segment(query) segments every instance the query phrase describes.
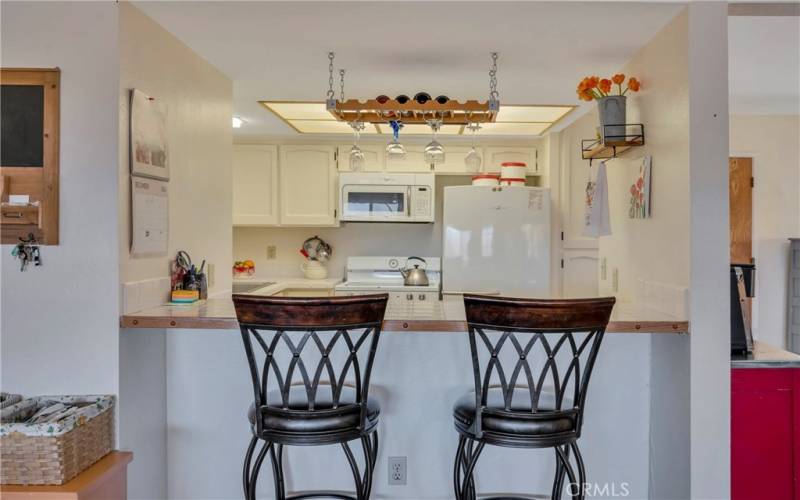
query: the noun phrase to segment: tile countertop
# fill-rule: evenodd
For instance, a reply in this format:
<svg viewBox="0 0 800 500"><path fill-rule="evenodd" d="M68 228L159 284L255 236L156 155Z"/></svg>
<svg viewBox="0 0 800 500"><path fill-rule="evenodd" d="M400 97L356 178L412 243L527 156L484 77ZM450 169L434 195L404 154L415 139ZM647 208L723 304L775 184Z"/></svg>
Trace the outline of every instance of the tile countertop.
<svg viewBox="0 0 800 500"><path fill-rule="evenodd" d="M119 322L123 328L173 328L196 329L239 329L233 304L229 297L218 297L188 305L165 305L122 316ZM465 332L467 328L463 300L460 295L446 295L442 301L402 302L390 304L386 312L383 327L384 332ZM633 304L619 303L615 306L607 331L617 333L689 333L689 324L687 320L677 318ZM260 296L276 293L283 289L301 287L296 283L312 281L315 286L306 284L306 288L320 288L322 280L287 280L257 291Z"/></svg>
<svg viewBox="0 0 800 500"><path fill-rule="evenodd" d="M790 352L756 340L754 343L754 349L752 354L745 356L734 356L731 360L731 368L800 368L800 355Z"/></svg>

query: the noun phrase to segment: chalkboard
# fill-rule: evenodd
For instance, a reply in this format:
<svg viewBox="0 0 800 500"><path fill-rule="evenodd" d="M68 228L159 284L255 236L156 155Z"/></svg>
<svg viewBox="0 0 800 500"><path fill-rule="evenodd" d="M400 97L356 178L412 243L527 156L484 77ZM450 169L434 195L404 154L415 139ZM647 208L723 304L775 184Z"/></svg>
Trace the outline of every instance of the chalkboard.
<svg viewBox="0 0 800 500"><path fill-rule="evenodd" d="M39 85L2 85L0 89L0 165L7 167L43 167L44 86Z"/></svg>

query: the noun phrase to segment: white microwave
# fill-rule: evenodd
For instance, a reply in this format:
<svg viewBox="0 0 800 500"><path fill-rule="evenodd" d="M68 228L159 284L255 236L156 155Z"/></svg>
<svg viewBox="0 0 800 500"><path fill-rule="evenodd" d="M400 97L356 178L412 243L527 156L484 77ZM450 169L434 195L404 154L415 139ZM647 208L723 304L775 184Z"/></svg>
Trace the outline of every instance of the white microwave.
<svg viewBox="0 0 800 500"><path fill-rule="evenodd" d="M346 172L339 175L340 220L347 222L425 222L429 223L434 221L435 182L435 174L391 173L368 173Z"/></svg>

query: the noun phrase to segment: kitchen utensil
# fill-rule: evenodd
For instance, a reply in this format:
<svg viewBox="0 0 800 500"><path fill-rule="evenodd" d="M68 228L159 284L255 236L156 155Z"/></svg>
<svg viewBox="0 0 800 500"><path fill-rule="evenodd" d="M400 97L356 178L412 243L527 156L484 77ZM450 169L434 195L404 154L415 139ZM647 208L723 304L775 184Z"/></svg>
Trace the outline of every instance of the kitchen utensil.
<svg viewBox="0 0 800 500"><path fill-rule="evenodd" d="M362 171L365 166L365 156L358 144L359 142L361 132L365 127L364 123L359 121L350 123L354 133L354 144L349 153L349 162L351 171Z"/></svg>
<svg viewBox="0 0 800 500"><path fill-rule="evenodd" d="M428 277L426 271L427 263L422 257L410 256L406 261L405 269L399 270L404 279L404 285L409 286L427 286L429 283ZM414 260L420 261L426 267L420 268L420 264L414 264L413 268L408 268L409 261Z"/></svg>
<svg viewBox="0 0 800 500"><path fill-rule="evenodd" d="M428 125L431 127L433 136L431 141L425 148L424 153L425 161L432 164L439 164L445 162L445 152L444 148L437 140L437 133L442 124L441 120L428 120Z"/></svg>
<svg viewBox="0 0 800 500"><path fill-rule="evenodd" d="M393 131L393 140L386 146L387 159L400 160L406 158L406 149L399 141L399 131L402 127L402 123L398 121L392 120L389 123Z"/></svg>
<svg viewBox="0 0 800 500"><path fill-rule="evenodd" d="M482 127L477 123L473 123L466 126L472 133L472 147L464 159L466 170L469 172L479 172L482 164L482 159L476 148L476 137L477 131Z"/></svg>
<svg viewBox="0 0 800 500"><path fill-rule="evenodd" d="M332 253L332 249L330 245L316 235L305 240L302 245L301 253L310 261L327 261L330 257Z"/></svg>

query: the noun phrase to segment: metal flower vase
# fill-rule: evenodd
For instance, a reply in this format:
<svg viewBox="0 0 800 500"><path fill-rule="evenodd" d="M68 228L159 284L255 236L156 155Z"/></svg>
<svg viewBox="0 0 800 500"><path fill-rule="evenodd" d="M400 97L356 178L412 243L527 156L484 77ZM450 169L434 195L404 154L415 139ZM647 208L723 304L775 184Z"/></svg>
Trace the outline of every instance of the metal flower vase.
<svg viewBox="0 0 800 500"><path fill-rule="evenodd" d="M612 144L618 142L624 142L626 133L626 96L616 95L614 96L608 96L597 99L598 110L600 125L600 133L603 144Z"/></svg>

